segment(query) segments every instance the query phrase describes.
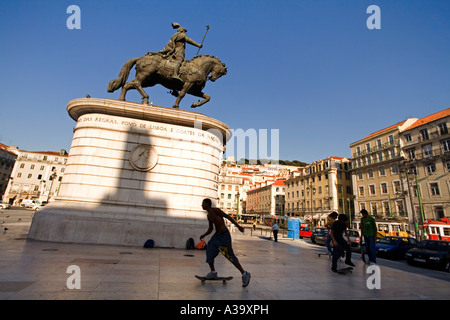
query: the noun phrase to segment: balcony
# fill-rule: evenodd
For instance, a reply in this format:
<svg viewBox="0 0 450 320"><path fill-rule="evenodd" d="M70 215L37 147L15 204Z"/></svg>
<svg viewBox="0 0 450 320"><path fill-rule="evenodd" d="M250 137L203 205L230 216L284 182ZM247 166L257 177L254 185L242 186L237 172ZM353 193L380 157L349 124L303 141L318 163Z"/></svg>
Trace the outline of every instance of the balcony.
<svg viewBox="0 0 450 320"><path fill-rule="evenodd" d="M386 150L393 147L400 146L400 142L399 139L394 139L393 141L387 142L378 146L376 146L372 148L369 150L366 149L358 153L356 152L351 156L354 158L356 158L364 156L375 153L377 152Z"/></svg>
<svg viewBox="0 0 450 320"><path fill-rule="evenodd" d="M422 150L414 151L414 154L409 153L405 153L405 161L421 161L432 160L437 157L450 157L450 149L447 150L442 147L436 147L429 150Z"/></svg>
<svg viewBox="0 0 450 320"><path fill-rule="evenodd" d="M384 163L388 161L397 160L401 160L402 158L400 153L395 153L394 155L390 155L384 156L381 160L377 158L378 159L372 159L369 161L361 161L361 163L362 164L358 165L357 161L353 160L352 163L352 167L353 171L355 169L367 167L378 164Z"/></svg>

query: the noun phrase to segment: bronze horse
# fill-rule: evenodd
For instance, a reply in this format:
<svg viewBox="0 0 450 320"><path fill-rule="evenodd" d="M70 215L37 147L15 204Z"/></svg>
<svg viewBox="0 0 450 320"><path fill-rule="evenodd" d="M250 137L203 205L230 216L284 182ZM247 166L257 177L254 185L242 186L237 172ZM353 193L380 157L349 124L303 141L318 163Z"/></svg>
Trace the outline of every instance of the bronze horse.
<svg viewBox="0 0 450 320"><path fill-rule="evenodd" d="M126 92L130 89L134 88L142 95L142 104L148 104L149 97L143 89L143 87L152 87L158 83L171 90L172 94L177 97L173 108L179 108L179 103L186 93L203 98L203 100L191 105L192 109L198 107L206 103L210 100L210 96L202 92L208 79L214 82L219 78L227 73L227 67L216 57L205 55L197 56L190 60L183 63L179 71L182 82L171 78L173 67L170 59L165 59L161 53L149 53L142 57L131 59L124 64L117 79L110 81L107 88L108 92L113 92L122 86L122 88L119 100L125 100ZM136 64L136 78L128 82L127 81L130 71L134 64Z"/></svg>

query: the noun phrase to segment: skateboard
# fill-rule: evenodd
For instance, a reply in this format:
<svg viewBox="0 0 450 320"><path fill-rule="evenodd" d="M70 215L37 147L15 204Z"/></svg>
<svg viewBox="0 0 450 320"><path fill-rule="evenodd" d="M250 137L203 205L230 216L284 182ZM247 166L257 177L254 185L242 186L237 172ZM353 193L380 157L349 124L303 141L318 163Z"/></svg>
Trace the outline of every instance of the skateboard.
<svg viewBox="0 0 450 320"><path fill-rule="evenodd" d="M347 267L345 268L337 269L337 273L339 274L343 274L352 273L353 267Z"/></svg>
<svg viewBox="0 0 450 320"><path fill-rule="evenodd" d="M228 283L226 282L233 279L233 277L232 276L228 277L219 277L211 279L205 278L207 277L195 275L196 278L200 280L203 285L206 281L222 281L224 286L225 285Z"/></svg>
<svg viewBox="0 0 450 320"><path fill-rule="evenodd" d="M327 251L327 253L317 253L317 254L319 258L323 255L324 256L329 256L327 257L331 258L331 253L330 255Z"/></svg>

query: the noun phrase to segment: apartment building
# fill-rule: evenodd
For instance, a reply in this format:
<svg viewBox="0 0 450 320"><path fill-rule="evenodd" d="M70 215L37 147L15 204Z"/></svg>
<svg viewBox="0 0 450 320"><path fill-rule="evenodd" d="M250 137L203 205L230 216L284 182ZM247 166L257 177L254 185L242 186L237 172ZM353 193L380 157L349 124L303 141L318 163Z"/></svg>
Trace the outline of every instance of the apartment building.
<svg viewBox="0 0 450 320"><path fill-rule="evenodd" d="M219 175L219 201L218 205L220 209L227 213L231 215L237 215L242 213L241 198L243 196L243 178L238 176Z"/></svg>
<svg viewBox="0 0 450 320"><path fill-rule="evenodd" d="M280 179L273 182L270 181L257 188L247 191L246 212L249 215L257 217L258 221L262 222L276 218L280 218L285 215L285 180Z"/></svg>
<svg viewBox="0 0 450 320"><path fill-rule="evenodd" d="M450 216L450 135L448 130L450 125L450 108L420 119L411 118L371 134L362 139L351 144L352 160L352 175L355 200L356 219L360 218L359 211L364 208L379 221L389 221L397 223L402 227L397 231L406 231L415 232L418 237L422 235L422 222L428 219L438 219Z"/></svg>
<svg viewBox="0 0 450 320"><path fill-rule="evenodd" d="M360 218L360 209L366 209L373 216L377 219L394 220L408 222L408 214L406 208L406 187L401 175L403 155L402 150L402 141L399 134L418 119L408 119L376 132L369 135L360 140L355 142L350 145L352 156L352 174L355 202L356 218Z"/></svg>
<svg viewBox="0 0 450 320"><path fill-rule="evenodd" d="M419 225L428 219L436 220L450 216L450 108L449 108L418 120L403 130L400 137L403 145L404 155L405 178L407 182L408 205L413 223L417 221Z"/></svg>
<svg viewBox="0 0 450 320"><path fill-rule="evenodd" d="M11 174L11 178L4 195L4 201L8 201L12 200L15 204L19 204L24 199L29 199L38 200L42 202L47 202L52 200L57 194L63 177L66 164L68 158L68 154L64 149L59 152L47 151L33 151L17 150L17 158Z"/></svg>
<svg viewBox="0 0 450 320"><path fill-rule="evenodd" d="M353 196L352 183L350 169L350 160L346 158L333 156L325 159L316 161L311 164L300 169L296 172L285 182L286 186L286 194L285 198L286 214L288 216L302 217L306 221L310 221L312 225L321 225L324 221L329 213L333 211L340 213L353 213Z"/></svg>
<svg viewBox="0 0 450 320"><path fill-rule="evenodd" d="M15 149L0 143L0 200L4 201L3 200L3 196L5 192L15 163L17 156L14 152L11 152Z"/></svg>

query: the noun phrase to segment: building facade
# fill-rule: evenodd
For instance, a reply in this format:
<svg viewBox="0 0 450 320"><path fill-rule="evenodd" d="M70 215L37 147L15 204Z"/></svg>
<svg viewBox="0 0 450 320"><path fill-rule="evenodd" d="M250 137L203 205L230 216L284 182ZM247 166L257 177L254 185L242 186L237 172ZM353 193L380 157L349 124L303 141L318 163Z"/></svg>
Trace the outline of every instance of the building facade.
<svg viewBox="0 0 450 320"><path fill-rule="evenodd" d="M265 220L278 219L285 215L285 181L280 179L274 182L270 181L266 185L247 191L246 212L249 215L257 217L257 220L263 223Z"/></svg>
<svg viewBox="0 0 450 320"><path fill-rule="evenodd" d="M365 209L378 220L393 221L397 221L400 223L408 223L410 218L406 209L406 191L407 187L401 173L403 156L402 145L402 141L399 134L418 119L409 119L371 134L360 140L355 142L350 145L352 156L352 175L355 198L355 204L356 218L360 219L360 210Z"/></svg>
<svg viewBox="0 0 450 320"><path fill-rule="evenodd" d="M407 201L407 205L415 228L421 230L422 223L428 219L437 220L450 217L450 108L428 116L418 120L404 130L401 134L400 138L402 142L404 159L403 164L403 171L407 186L405 193L408 194Z"/></svg>
<svg viewBox="0 0 450 320"><path fill-rule="evenodd" d="M286 215L293 217L300 217L314 225L321 225L325 220L327 215L333 211L340 213L352 213L353 203L353 198L352 183L350 171L350 160L346 158L332 156L325 159L316 161L309 165L300 169L292 175L292 177L286 181Z"/></svg>
<svg viewBox="0 0 450 320"><path fill-rule="evenodd" d="M10 179L11 175L17 156L17 154L11 151L15 149L0 143L0 199L3 203L3 197Z"/></svg>
<svg viewBox="0 0 450 320"><path fill-rule="evenodd" d="M4 200L14 202L14 204L20 204L23 199L28 199L37 200L41 202L49 202L58 194L59 188L64 174L66 163L68 158L68 154L64 149L59 152L45 151L38 152L32 151L18 150L17 158L11 174L11 178L4 195Z"/></svg>
<svg viewBox="0 0 450 320"><path fill-rule="evenodd" d="M450 137L449 131L450 123L450 108L420 119L411 118L376 132L350 145L352 156L352 174L355 203L356 219L360 218L359 210L365 209L381 223L383 221L398 225L400 229L391 231L407 231L419 237L423 235L422 223L429 219L437 219L448 218L450 214Z"/></svg>

